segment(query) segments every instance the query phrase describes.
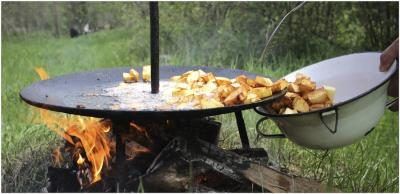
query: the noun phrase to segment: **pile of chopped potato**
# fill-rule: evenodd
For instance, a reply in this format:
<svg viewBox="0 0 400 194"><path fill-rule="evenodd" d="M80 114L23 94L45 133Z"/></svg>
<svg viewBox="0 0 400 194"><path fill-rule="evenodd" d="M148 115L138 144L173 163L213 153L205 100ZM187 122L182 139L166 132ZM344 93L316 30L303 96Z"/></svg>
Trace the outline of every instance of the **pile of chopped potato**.
<svg viewBox="0 0 400 194"><path fill-rule="evenodd" d="M284 80L279 80L274 83L268 78L258 76L254 79L247 78L245 75L240 75L233 79L231 79L224 77L217 77L211 73L207 73L201 70L189 71L171 78L176 84L172 91L172 100L168 103L176 104L180 107L185 107L189 106L204 109L252 103L268 97L287 88L288 82Z"/></svg>
<svg viewBox="0 0 400 194"><path fill-rule="evenodd" d="M130 69L130 72L128 73L124 72L123 74L123 78L124 82L129 83L131 83L138 82L140 78L139 77L139 73L134 69ZM143 66L142 73L142 80L145 82L149 82L151 79L151 69L150 65L145 65L147 66Z"/></svg>
<svg viewBox="0 0 400 194"><path fill-rule="evenodd" d="M332 87L328 86L324 86L316 89L316 83L310 80L311 78L303 74L297 74L295 82L288 84L288 91L283 97L276 101L271 104L271 108L279 114L293 114L312 111L332 106L336 89Z"/></svg>

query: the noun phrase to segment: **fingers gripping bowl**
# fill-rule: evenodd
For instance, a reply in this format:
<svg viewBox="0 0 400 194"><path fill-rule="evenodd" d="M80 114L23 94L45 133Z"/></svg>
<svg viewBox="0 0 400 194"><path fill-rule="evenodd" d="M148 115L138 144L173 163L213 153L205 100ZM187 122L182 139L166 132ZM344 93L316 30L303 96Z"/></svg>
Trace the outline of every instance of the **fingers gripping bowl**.
<svg viewBox="0 0 400 194"><path fill-rule="evenodd" d="M376 125L384 113L386 102L387 104L387 92L389 79L396 71L397 66L393 65L387 72L379 72L379 63L380 53L369 52L346 55L326 60L303 68L291 73L283 78L292 83L296 78L296 74L301 73L308 75L317 83L317 86L328 85L336 88L336 93L333 106L307 112L295 114L277 114L270 106L256 107L256 112L273 120L286 137L297 144L308 148L317 149L327 149L336 148L351 144L359 140L370 132ZM276 135L263 135L267 137L276 137ZM257 123L257 129L259 129L261 122Z"/></svg>

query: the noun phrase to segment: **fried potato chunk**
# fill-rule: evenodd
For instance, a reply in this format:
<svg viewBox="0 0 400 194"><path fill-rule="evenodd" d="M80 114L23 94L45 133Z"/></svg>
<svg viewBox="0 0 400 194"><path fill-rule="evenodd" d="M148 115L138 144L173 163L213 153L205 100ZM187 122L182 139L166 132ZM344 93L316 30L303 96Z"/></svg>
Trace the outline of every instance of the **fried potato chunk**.
<svg viewBox="0 0 400 194"><path fill-rule="evenodd" d="M224 77L218 77L211 73L207 73L201 70L192 71L194 70L185 72L181 75L177 75L170 78L177 83L172 90L172 96L174 99L168 101L168 103L183 103L185 104L178 107L186 107L192 105L193 107L204 108L214 108L224 106L253 103L273 95L273 87L275 92L280 91L287 87L288 84L286 80L280 80L274 84L269 78L258 76L254 79L249 78L244 75L240 75L233 79L231 79Z"/></svg>
<svg viewBox="0 0 400 194"><path fill-rule="evenodd" d="M297 98L294 98L292 105L293 105L293 109L297 110L299 112L308 112L310 109L308 104L304 99L300 97L295 97Z"/></svg>
<svg viewBox="0 0 400 194"><path fill-rule="evenodd" d="M126 83L130 83L137 82L137 80L133 77L135 76L133 76L129 73L125 73L124 71L123 76L123 81Z"/></svg>
<svg viewBox="0 0 400 194"><path fill-rule="evenodd" d="M225 77L215 77L216 81L218 85L219 86L224 85L228 85L232 84L231 80Z"/></svg>
<svg viewBox="0 0 400 194"><path fill-rule="evenodd" d="M134 69L130 69L129 75L130 74L132 76L135 81L135 82L139 81L139 73Z"/></svg>
<svg viewBox="0 0 400 194"><path fill-rule="evenodd" d="M335 88L331 86L325 86L327 85L323 86L324 89L327 93L330 101L332 102L334 101L334 97L336 92L336 89Z"/></svg>
<svg viewBox="0 0 400 194"><path fill-rule="evenodd" d="M300 92L300 89L298 85L294 83L289 83L288 88L288 90L289 92L298 93Z"/></svg>
<svg viewBox="0 0 400 194"><path fill-rule="evenodd" d="M273 82L268 78L263 77L259 76L256 76L255 80L253 81L255 81L257 85L255 86L260 87L269 87L273 85Z"/></svg>
<svg viewBox="0 0 400 194"><path fill-rule="evenodd" d="M272 89L269 87L258 87L256 88L252 88L251 87L250 92L256 94L259 99L262 99L267 97L272 96Z"/></svg>
<svg viewBox="0 0 400 194"><path fill-rule="evenodd" d="M149 65L145 65L147 66L143 66L142 73L142 78L144 82L150 82L151 80L151 66Z"/></svg>
<svg viewBox="0 0 400 194"><path fill-rule="evenodd" d="M329 107L333 105L334 97L336 89L330 86L324 86L320 88L316 89L316 82L312 81L310 77L304 74L298 73L294 82L287 84L288 92L281 98L272 103L271 103L270 107L275 111L280 114L294 114L300 112L306 112L320 109ZM277 81L272 86L273 91L279 89L277 85L282 84Z"/></svg>
<svg viewBox="0 0 400 194"><path fill-rule="evenodd" d="M247 85L248 85L253 88L256 87L257 87L257 82L256 84L255 80L249 79L246 80Z"/></svg>
<svg viewBox="0 0 400 194"><path fill-rule="evenodd" d="M244 104L248 104L256 102L260 100L260 98L256 95L258 94L252 93L250 90L249 93L247 95L246 99L244 100Z"/></svg>
<svg viewBox="0 0 400 194"><path fill-rule="evenodd" d="M222 85L218 87L217 91L218 95L222 100L226 98L229 94L233 92L236 89L233 86L229 85Z"/></svg>
<svg viewBox="0 0 400 194"><path fill-rule="evenodd" d="M296 93L290 92L288 92L284 95L287 97L291 99L295 98L296 97L300 97L300 95Z"/></svg>
<svg viewBox="0 0 400 194"><path fill-rule="evenodd" d="M212 99L205 99L205 98L200 101L200 105L202 109L213 108L224 107L224 104L223 104L219 101L215 99L211 98Z"/></svg>
<svg viewBox="0 0 400 194"><path fill-rule="evenodd" d="M197 81L197 79L198 81L200 77L200 73L198 71L194 71L190 73L189 73L187 77L186 82L189 84L191 84Z"/></svg>
<svg viewBox="0 0 400 194"><path fill-rule="evenodd" d="M280 114L297 114L298 112L297 111L290 108L288 108L284 109L284 111Z"/></svg>
<svg viewBox="0 0 400 194"><path fill-rule="evenodd" d="M282 79L277 81L270 87L272 88L272 92L274 93L279 92L283 90L287 87L289 83L286 80Z"/></svg>
<svg viewBox="0 0 400 194"><path fill-rule="evenodd" d="M285 106L283 101L279 100L278 101L274 101L271 106L271 108L277 112L278 113L282 107L283 108Z"/></svg>
<svg viewBox="0 0 400 194"><path fill-rule="evenodd" d="M203 75L202 74L201 79L205 82L207 82L205 83L212 81L216 81L216 80L215 76L211 73L207 73Z"/></svg>
<svg viewBox="0 0 400 194"><path fill-rule="evenodd" d="M321 89L318 89L308 93L307 96L307 100L312 104L323 104L327 101L329 100L328 93L323 88L319 88Z"/></svg>
<svg viewBox="0 0 400 194"><path fill-rule="evenodd" d="M307 79L302 79L298 84L300 92L304 93L309 92L315 90L316 86L315 82L313 82Z"/></svg>
<svg viewBox="0 0 400 194"><path fill-rule="evenodd" d="M240 103L239 96L243 91L243 89L241 88L239 88L235 90L227 96L223 102L226 106L228 106L235 105Z"/></svg>

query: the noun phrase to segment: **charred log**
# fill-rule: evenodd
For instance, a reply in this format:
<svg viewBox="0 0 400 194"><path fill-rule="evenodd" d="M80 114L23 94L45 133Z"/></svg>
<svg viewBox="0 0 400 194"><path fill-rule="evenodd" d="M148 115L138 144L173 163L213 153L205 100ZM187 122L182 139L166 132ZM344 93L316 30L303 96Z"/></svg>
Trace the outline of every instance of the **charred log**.
<svg viewBox="0 0 400 194"><path fill-rule="evenodd" d="M48 171L47 174L48 180L47 191L50 192L77 192L79 191L81 186L80 185L77 179L76 175L76 171L69 169L60 168L48 167Z"/></svg>

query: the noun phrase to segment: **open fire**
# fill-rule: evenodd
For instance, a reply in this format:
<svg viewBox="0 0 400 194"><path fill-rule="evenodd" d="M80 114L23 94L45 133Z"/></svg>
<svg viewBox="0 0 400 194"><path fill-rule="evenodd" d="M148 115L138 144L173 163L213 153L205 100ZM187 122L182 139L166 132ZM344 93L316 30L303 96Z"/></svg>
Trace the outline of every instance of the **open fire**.
<svg viewBox="0 0 400 194"><path fill-rule="evenodd" d="M111 149L112 141L109 134L111 127L111 123L104 120L89 117L73 116L68 115L68 116L48 111L43 109L39 109L40 113L40 121L45 124L49 128L65 139L72 146L70 151L73 159L80 169L84 170L88 167L90 170L88 173L89 184L99 181L101 178L101 172L104 166L108 166L111 155ZM53 152L54 163L59 165L63 160L59 149L58 147L54 153ZM50 78L43 68L36 68L35 70L42 80Z"/></svg>
<svg viewBox="0 0 400 194"><path fill-rule="evenodd" d="M300 192L321 191L318 183L312 182L280 172L278 168L267 166L268 156L264 149L250 148L231 150L224 150L217 147L218 135L222 124L208 118L179 119L167 120L163 119L151 120L142 119L128 120L101 119L60 114L40 109L40 122L44 124L59 135L65 140L65 145L55 149L52 155L54 166L48 168L49 183L47 190L51 192L135 192L139 191L156 192L183 192L187 191L198 192L255 192L264 191L264 186L268 191L277 192ZM37 67L36 71L42 80L50 78L45 70Z"/></svg>

